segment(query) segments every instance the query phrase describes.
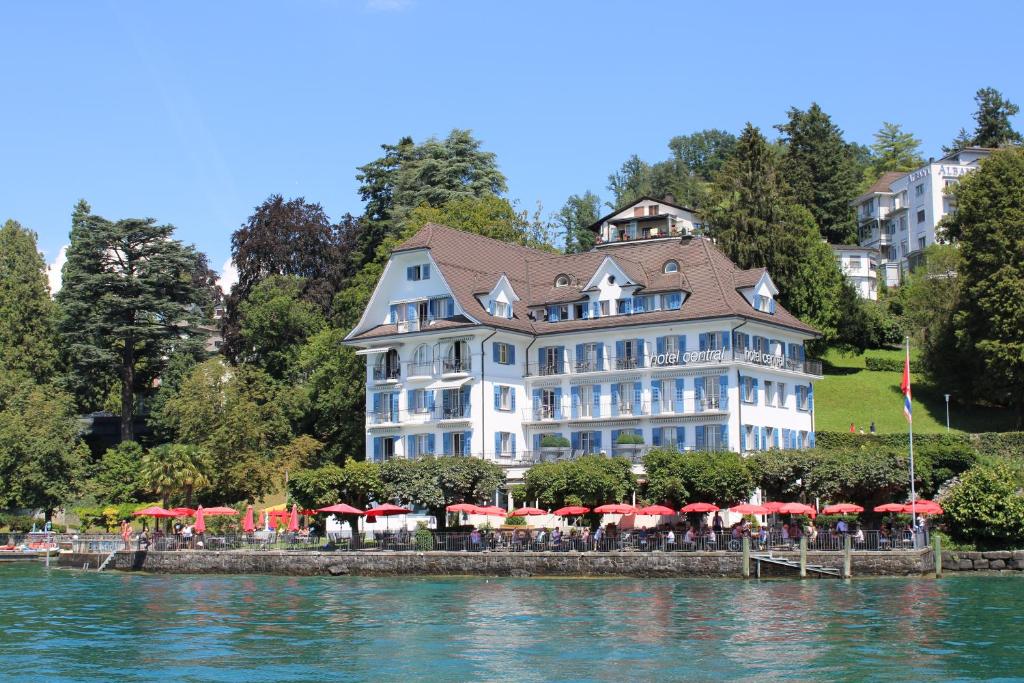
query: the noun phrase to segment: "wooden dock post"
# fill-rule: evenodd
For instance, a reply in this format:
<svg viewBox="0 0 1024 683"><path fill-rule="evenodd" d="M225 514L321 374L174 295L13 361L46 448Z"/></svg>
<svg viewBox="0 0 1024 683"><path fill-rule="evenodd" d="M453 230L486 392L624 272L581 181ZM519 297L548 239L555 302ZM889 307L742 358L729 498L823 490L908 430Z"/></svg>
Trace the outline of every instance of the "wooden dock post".
<svg viewBox="0 0 1024 683"><path fill-rule="evenodd" d="M935 574L936 578L941 578L942 574L942 549L941 538L936 532L933 536L933 549L935 565Z"/></svg>
<svg viewBox="0 0 1024 683"><path fill-rule="evenodd" d="M799 560L800 564L800 578L806 578L807 574L807 543L806 536L801 535L799 552L800 552Z"/></svg>
<svg viewBox="0 0 1024 683"><path fill-rule="evenodd" d="M750 578L750 536L743 536L742 541L742 574L743 578Z"/></svg>
<svg viewBox="0 0 1024 683"><path fill-rule="evenodd" d="M852 572L852 554L851 556L852 549L851 538L849 534L844 534L844 548L843 571L843 578L851 578Z"/></svg>

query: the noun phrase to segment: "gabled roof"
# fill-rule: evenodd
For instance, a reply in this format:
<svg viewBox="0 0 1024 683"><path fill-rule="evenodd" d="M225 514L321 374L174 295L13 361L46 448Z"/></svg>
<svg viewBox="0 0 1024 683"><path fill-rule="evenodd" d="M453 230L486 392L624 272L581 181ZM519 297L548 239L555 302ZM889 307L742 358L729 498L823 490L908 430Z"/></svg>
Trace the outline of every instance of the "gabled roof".
<svg viewBox="0 0 1024 683"><path fill-rule="evenodd" d="M431 223L396 249L396 253L417 249L429 249L432 258L465 314L487 326L536 335L641 324L739 316L789 328L814 336L818 332L778 305L774 315L754 310L739 289L756 285L765 274L765 269L740 270L708 238L696 237L605 245L602 249L578 254L560 255L506 243ZM613 260L638 286L638 293L680 291L688 293L680 309L552 323L528 318L528 310L550 304L569 303L586 298L583 289L607 257ZM522 300L515 306L513 319L491 316L476 295L490 293L504 275ZM349 338L355 340L397 333L394 325L382 325ZM445 327L472 327L473 321L445 321ZM664 264L671 259L679 264L678 272L664 273ZM555 287L557 276L566 275L570 281L569 287ZM440 329L436 321L430 329Z"/></svg>
<svg viewBox="0 0 1024 683"><path fill-rule="evenodd" d="M650 196L644 195L627 204L622 205L600 219L586 228L594 233L599 231L601 224L610 219L617 214L634 206L643 201L648 201L668 206L695 214L697 213L694 209L663 199L657 199Z"/></svg>
<svg viewBox="0 0 1024 683"><path fill-rule="evenodd" d="M894 182L908 174L905 172L885 172L862 194L853 201L856 202L859 200L876 194L889 193L893 190L891 187Z"/></svg>

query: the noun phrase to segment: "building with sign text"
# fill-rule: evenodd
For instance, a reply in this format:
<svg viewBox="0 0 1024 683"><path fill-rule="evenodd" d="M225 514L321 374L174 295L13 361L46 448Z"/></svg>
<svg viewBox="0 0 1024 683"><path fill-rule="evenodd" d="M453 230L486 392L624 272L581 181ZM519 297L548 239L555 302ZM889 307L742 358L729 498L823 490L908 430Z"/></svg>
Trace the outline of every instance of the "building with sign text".
<svg viewBox="0 0 1024 683"><path fill-rule="evenodd" d="M965 148L933 161L909 173L891 172L883 174L864 194L853 200L858 222L858 239L860 246L876 249L879 254L879 277L888 286L899 285L901 274L916 266L920 261L926 248L937 241L936 228L943 217L955 209L954 198L945 191L964 176L977 168L979 161L990 154L991 150L984 148Z"/></svg>
<svg viewBox="0 0 1024 683"><path fill-rule="evenodd" d="M438 225L428 225L392 253L361 320L346 339L366 358L366 459L414 458L429 454L478 456L505 465L513 482L533 463L594 453L629 457L637 464L649 448L750 451L771 448L802 448L814 446L814 381L821 376L821 363L805 358L804 343L818 334L776 302L778 291L765 269L740 270L704 236L692 211L647 197L595 223L599 246L586 253L559 255L469 234Z"/></svg>

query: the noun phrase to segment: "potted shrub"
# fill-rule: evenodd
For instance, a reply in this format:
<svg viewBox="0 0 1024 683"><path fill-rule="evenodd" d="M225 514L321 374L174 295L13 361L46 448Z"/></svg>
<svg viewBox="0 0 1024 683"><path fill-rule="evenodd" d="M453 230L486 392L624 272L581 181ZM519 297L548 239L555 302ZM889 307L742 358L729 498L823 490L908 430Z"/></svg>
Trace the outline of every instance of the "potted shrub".
<svg viewBox="0 0 1024 683"><path fill-rule="evenodd" d="M543 435L541 442L541 451L544 455L546 460L550 457L557 457L567 451L571 445L569 440L563 436L554 434Z"/></svg>
<svg viewBox="0 0 1024 683"><path fill-rule="evenodd" d="M616 450L621 452L630 454L634 459L644 447L644 441L642 436L633 433L625 432L618 435L615 442Z"/></svg>

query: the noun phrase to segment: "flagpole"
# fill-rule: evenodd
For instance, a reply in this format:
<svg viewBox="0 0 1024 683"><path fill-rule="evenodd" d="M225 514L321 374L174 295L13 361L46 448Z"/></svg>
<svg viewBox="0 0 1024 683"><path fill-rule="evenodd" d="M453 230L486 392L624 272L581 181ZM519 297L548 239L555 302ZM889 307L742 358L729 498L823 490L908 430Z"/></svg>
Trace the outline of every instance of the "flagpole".
<svg viewBox="0 0 1024 683"><path fill-rule="evenodd" d="M913 446L913 439L912 412L911 416L908 420L909 446L910 480L911 503L912 515L912 530L915 540L917 531L916 514L916 503L915 472ZM909 376L909 336L907 336L905 344L906 346L906 366L908 369L907 378L908 390L910 385Z"/></svg>

